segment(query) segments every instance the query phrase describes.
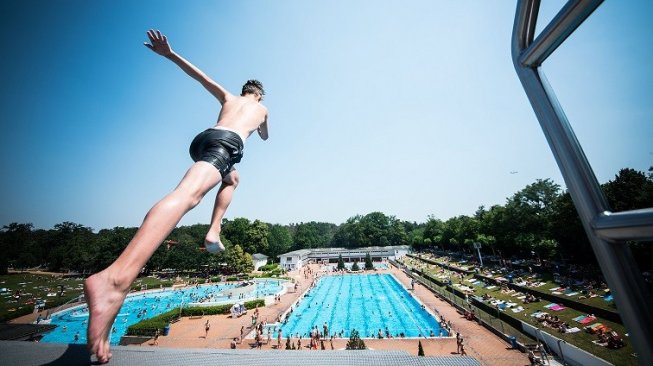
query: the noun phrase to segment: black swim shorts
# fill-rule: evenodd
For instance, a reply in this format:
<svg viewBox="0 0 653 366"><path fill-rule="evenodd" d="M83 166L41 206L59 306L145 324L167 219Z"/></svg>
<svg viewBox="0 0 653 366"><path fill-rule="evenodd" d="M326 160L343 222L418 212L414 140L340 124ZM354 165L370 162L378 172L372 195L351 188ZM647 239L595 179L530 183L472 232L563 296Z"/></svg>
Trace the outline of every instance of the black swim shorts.
<svg viewBox="0 0 653 366"><path fill-rule="evenodd" d="M219 171L222 177L225 178L227 174L234 170L234 165L242 160L244 144L240 136L236 133L228 130L210 128L196 135L190 146L189 153L194 162L205 161L215 166Z"/></svg>

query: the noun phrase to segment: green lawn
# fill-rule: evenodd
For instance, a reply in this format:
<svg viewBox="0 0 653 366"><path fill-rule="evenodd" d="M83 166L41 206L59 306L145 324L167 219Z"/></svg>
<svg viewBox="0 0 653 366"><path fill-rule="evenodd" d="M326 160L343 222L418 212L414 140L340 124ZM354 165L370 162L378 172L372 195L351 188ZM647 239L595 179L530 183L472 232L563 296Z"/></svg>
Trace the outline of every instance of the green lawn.
<svg viewBox="0 0 653 366"><path fill-rule="evenodd" d="M77 297L83 292L83 279L75 278L64 278L48 275L25 274L21 273L0 276L0 288L5 288L9 289L0 295L0 321L6 321L32 312L34 308L33 300L45 300L45 304L46 308L56 307ZM61 284L64 290L62 297L58 292ZM19 299L14 297L17 289L21 292Z"/></svg>
<svg viewBox="0 0 653 366"><path fill-rule="evenodd" d="M516 307L521 305L525 309L517 314L508 309L503 312L502 317L506 315L523 321L567 342L598 356L616 365L637 365L637 359L631 355L635 352L627 337L623 337L627 346L617 350L610 349L596 345L592 341L598 339L597 336L583 331L575 333L561 333L554 329L544 326L530 315L537 311L544 311L551 315L556 315L572 327L576 326L579 328L599 322L604 324L623 336L627 332L622 324L611 322L600 318L586 325L580 324L572 319L578 316L586 314L569 307L560 311L552 311L543 307L551 303L547 301L541 301L533 303L525 304L515 296L501 292L500 286L490 290L470 284L464 280L473 278L473 275L468 275L461 279L452 276L453 283L463 285L474 288L474 296L482 296L486 294L496 299L517 303ZM436 278L442 274L441 267L429 264L417 259L405 258L403 263L420 269ZM558 286L549 280L548 283L540 287L545 291L550 288ZM494 317L496 318L496 314L483 313L479 315L484 320ZM602 298L592 298L593 302L599 301L606 303ZM439 291L446 291L445 287L440 287ZM458 297L457 303L461 303L463 299ZM450 262L447 264L456 266L455 263ZM450 291L447 297L451 296Z"/></svg>
<svg viewBox="0 0 653 366"><path fill-rule="evenodd" d="M83 294L83 278L61 278L60 276L22 273L0 276L0 288L7 288L8 290L0 294L0 321L7 321L33 312L34 306L33 301L44 300L46 309L55 308ZM143 285L147 285L148 289L158 288L162 285L166 288L174 283L170 280L162 280L151 277L143 277L137 279L132 285L132 290L141 290ZM65 291L61 297L58 292L61 284ZM19 298L14 297L16 290L20 290L21 294ZM190 278L182 277L183 281L189 282Z"/></svg>

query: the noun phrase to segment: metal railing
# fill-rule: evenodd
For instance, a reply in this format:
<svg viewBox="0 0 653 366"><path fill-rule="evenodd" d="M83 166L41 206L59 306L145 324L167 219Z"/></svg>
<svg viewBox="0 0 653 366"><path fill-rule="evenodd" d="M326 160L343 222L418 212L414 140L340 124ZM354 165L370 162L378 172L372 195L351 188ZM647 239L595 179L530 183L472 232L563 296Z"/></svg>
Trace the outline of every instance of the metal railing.
<svg viewBox="0 0 653 366"><path fill-rule="evenodd" d="M612 292L620 314L628 330L641 364L653 360L653 297L643 278L626 241L631 240L653 240L653 208L615 213L610 212L610 208L590 165L553 91L539 67L604 0L569 0L555 17L536 38L534 34L541 0L518 0L512 38L512 59L518 76L537 117L563 177L606 280Z"/></svg>

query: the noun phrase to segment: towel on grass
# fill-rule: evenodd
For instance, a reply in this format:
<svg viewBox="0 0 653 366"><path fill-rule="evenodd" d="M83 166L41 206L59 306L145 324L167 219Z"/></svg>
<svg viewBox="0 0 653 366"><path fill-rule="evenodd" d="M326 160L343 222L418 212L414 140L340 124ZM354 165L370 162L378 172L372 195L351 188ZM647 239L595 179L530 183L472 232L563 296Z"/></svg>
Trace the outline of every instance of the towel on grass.
<svg viewBox="0 0 653 366"><path fill-rule="evenodd" d="M580 329L577 327L572 327L574 328L570 328L566 330L566 333L573 333L580 332Z"/></svg>
<svg viewBox="0 0 653 366"><path fill-rule="evenodd" d="M544 308L551 309L553 307L559 305L555 303L550 303L552 304L545 305Z"/></svg>
<svg viewBox="0 0 653 366"><path fill-rule="evenodd" d="M550 308L548 309L555 311L561 311L567 308L561 305L557 304L555 304L557 305Z"/></svg>
<svg viewBox="0 0 653 366"><path fill-rule="evenodd" d="M584 324L588 324L593 321L596 320L596 317L592 316L588 316L583 319L579 321L579 323Z"/></svg>
<svg viewBox="0 0 653 366"><path fill-rule="evenodd" d="M567 293L566 296L570 296L568 297L573 296L579 294L579 292L569 292L571 293Z"/></svg>
<svg viewBox="0 0 653 366"><path fill-rule="evenodd" d="M583 315L577 317L572 319L573 320L577 322L581 322L584 319L588 317L589 316Z"/></svg>

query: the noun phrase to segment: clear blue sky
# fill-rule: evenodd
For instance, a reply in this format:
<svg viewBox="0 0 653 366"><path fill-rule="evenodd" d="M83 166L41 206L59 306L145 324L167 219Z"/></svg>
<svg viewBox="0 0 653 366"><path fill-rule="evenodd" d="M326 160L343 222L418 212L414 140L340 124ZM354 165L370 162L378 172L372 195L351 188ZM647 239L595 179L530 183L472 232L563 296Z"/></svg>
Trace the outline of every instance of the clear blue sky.
<svg viewBox="0 0 653 366"><path fill-rule="evenodd" d="M270 111L270 139L265 143L253 135L247 142L243 162L238 166L242 180L226 218L243 217L277 223L324 221L338 224L355 215L378 211L406 220L424 222L430 214L442 219L462 214L471 215L481 205L504 204L506 198L541 177L565 185L510 61L510 41L516 2L504 0L486 1L107 1L43 1L21 0L0 3L1 87L0 132L0 224L30 222L43 229L68 220L97 229L138 225L150 207L174 187L192 162L186 151L194 135L215 123L220 104L172 63L143 47L146 29L155 28L167 34L173 48L235 94L248 77L262 80L268 93L265 103ZM606 1L543 66L579 138L600 182L606 182L624 167L645 171L653 164L652 35L653 1ZM181 224L208 223L214 195L211 191L204 202L182 220ZM543 0L540 30L565 2Z"/></svg>

